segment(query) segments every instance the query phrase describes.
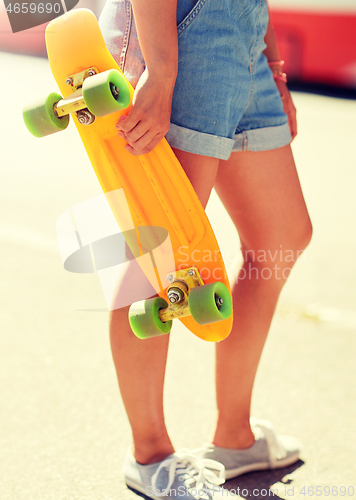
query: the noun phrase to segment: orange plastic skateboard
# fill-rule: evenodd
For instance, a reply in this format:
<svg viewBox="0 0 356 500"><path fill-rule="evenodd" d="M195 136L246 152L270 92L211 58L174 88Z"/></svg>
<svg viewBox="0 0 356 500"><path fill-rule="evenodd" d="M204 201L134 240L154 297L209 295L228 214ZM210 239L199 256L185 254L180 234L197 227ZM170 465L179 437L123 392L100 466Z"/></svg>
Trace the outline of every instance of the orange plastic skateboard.
<svg viewBox="0 0 356 500"><path fill-rule="evenodd" d="M71 114L104 193L123 189L129 208L129 213L111 201L111 207L121 230L131 234L126 240L134 256L138 257L154 247L154 242L161 227L168 232L170 243L154 255L156 266L153 273L143 267L145 273L160 297L133 304L130 310L130 324L137 336L143 338L169 332L173 318L179 318L190 331L204 340L220 341L229 335L232 324L232 307L230 287L222 257L213 231L203 208L189 180L165 139L151 153L135 157L125 150L125 141L119 137L115 127L121 115L129 112L133 90L107 49L96 18L92 12L86 9L77 9L69 12L51 22L46 29L46 43L51 70L62 94L51 94L47 99L27 107L24 111L25 123L31 132L39 137L64 129L67 125ZM148 232L144 233L143 228L153 228ZM133 223L135 231L128 231Z"/></svg>

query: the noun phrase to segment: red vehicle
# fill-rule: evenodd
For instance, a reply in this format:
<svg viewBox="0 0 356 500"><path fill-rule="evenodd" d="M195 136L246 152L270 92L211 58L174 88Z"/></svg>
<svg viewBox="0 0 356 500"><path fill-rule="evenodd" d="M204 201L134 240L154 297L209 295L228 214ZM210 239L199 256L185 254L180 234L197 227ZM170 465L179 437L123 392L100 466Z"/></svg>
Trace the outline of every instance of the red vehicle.
<svg viewBox="0 0 356 500"><path fill-rule="evenodd" d="M356 90L356 0L269 0L270 12L282 58L285 62L284 70L287 74L289 81L297 81L344 87Z"/></svg>

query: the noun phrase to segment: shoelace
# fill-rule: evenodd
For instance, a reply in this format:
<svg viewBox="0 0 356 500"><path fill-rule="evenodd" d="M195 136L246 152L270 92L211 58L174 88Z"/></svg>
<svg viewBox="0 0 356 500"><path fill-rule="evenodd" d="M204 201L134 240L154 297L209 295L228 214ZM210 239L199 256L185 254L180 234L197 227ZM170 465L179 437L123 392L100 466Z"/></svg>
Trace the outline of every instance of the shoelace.
<svg viewBox="0 0 356 500"><path fill-rule="evenodd" d="M213 490L214 486L219 486L225 482L225 467L220 463L211 459L200 458L201 449L192 450L182 449L174 454L174 456L167 459L162 462L152 477L151 483L156 496L165 496L170 489L174 481L176 475L185 475L184 485L191 494L193 483L195 492ZM160 494L156 494L157 486L156 485L159 474L162 468L168 468L168 482L166 488L162 489ZM215 474L211 469L219 472L219 475Z"/></svg>
<svg viewBox="0 0 356 500"><path fill-rule="evenodd" d="M282 446L277 437L272 426L268 421L251 418L251 426L254 432L256 432L256 428L259 428L263 432L267 442L268 446L270 461L272 464L277 460L282 459L286 457L287 453L284 447Z"/></svg>

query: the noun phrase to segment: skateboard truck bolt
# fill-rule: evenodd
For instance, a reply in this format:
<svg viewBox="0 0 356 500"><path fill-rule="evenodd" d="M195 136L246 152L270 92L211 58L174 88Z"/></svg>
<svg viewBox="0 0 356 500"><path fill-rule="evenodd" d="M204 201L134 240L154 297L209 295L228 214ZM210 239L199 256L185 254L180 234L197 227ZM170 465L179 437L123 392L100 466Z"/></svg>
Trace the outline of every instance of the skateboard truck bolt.
<svg viewBox="0 0 356 500"><path fill-rule="evenodd" d="M167 281L171 282L173 280L173 276L172 275L168 275L167 277Z"/></svg>
<svg viewBox="0 0 356 500"><path fill-rule="evenodd" d="M195 274L195 270L191 269L190 271L189 269L189 274L190 276L194 276Z"/></svg>
<svg viewBox="0 0 356 500"><path fill-rule="evenodd" d="M70 77L69 76L66 80L66 84L68 85L72 85L73 81L74 80Z"/></svg>
<svg viewBox="0 0 356 500"><path fill-rule="evenodd" d="M217 296L215 300L217 307L221 307L223 303L223 299L221 297Z"/></svg>
<svg viewBox="0 0 356 500"><path fill-rule="evenodd" d="M116 98L118 97L119 93L119 88L116 86L112 84L110 84L111 88L112 95Z"/></svg>
<svg viewBox="0 0 356 500"><path fill-rule="evenodd" d="M184 297L184 293L178 288L171 288L168 293L168 298L170 303L176 303L181 301Z"/></svg>
<svg viewBox="0 0 356 500"><path fill-rule="evenodd" d="M88 72L88 76L94 76L96 73L97 72L93 69L90 69Z"/></svg>
<svg viewBox="0 0 356 500"><path fill-rule="evenodd" d="M77 112L77 118L80 124L81 123L83 125L88 125L94 122L95 118L94 115L87 110L82 110Z"/></svg>

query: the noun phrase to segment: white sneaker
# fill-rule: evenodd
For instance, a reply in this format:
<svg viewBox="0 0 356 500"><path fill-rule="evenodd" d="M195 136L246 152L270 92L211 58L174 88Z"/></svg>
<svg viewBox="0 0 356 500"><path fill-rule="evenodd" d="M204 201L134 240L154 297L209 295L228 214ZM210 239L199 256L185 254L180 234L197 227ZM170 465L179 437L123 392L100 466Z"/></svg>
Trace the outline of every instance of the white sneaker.
<svg viewBox="0 0 356 500"><path fill-rule="evenodd" d="M219 486L225 482L224 466L214 460L198 457L202 450L190 450L184 449L170 455L162 461L154 464L144 465L137 463L130 450L126 455L123 467L123 472L126 484L133 489L151 498L158 500L176 498L180 500L214 500L220 500L230 498L236 500L242 498Z"/></svg>
<svg viewBox="0 0 356 500"><path fill-rule="evenodd" d="M300 442L295 438L290 436L277 436L270 422L266 420L260 420L251 418L251 428L255 436L255 442L249 447L245 449L234 449L218 447L211 444L205 446L205 453L200 454L202 457L212 459L222 463L225 468L225 476L227 480L249 472L270 469L282 468L292 464L298 460L302 446Z"/></svg>

